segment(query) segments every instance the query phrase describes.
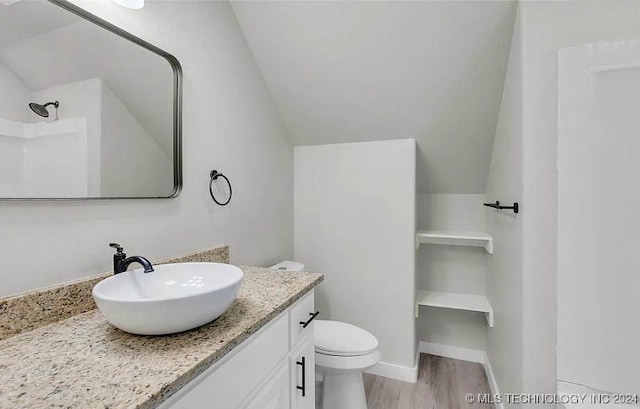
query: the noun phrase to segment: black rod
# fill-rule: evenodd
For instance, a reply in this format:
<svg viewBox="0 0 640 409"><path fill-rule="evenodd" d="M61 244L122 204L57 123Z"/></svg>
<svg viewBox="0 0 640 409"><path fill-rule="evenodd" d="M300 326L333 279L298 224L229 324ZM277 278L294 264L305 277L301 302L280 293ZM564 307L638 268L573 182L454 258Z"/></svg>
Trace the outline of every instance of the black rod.
<svg viewBox="0 0 640 409"><path fill-rule="evenodd" d="M506 210L504 209L512 210L515 214L519 213L519 205L516 201L512 206L502 206L499 201L494 202L496 203L484 203L483 206L494 208L500 210Z"/></svg>

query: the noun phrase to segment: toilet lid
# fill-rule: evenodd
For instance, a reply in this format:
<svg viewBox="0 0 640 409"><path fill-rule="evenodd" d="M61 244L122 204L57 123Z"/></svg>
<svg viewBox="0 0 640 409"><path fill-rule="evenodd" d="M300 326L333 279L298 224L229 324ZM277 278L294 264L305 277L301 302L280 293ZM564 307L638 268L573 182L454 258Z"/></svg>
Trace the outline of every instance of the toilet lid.
<svg viewBox="0 0 640 409"><path fill-rule="evenodd" d="M315 348L318 353L322 353L327 355L344 356L359 356L368 354L375 351L378 346L378 341L375 336L365 330L353 325L344 322L323 320L316 320L315 327Z"/></svg>

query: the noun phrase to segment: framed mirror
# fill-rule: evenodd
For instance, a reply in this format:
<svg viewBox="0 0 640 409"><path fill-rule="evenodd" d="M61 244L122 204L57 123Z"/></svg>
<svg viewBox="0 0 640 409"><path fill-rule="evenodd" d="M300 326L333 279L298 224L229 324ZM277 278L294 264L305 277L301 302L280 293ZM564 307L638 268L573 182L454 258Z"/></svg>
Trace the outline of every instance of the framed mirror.
<svg viewBox="0 0 640 409"><path fill-rule="evenodd" d="M0 200L61 200L151 198L172 198L178 195L182 186L181 151L181 105L182 83L180 64L175 57L66 1L60 0L34 1L0 0Z"/></svg>

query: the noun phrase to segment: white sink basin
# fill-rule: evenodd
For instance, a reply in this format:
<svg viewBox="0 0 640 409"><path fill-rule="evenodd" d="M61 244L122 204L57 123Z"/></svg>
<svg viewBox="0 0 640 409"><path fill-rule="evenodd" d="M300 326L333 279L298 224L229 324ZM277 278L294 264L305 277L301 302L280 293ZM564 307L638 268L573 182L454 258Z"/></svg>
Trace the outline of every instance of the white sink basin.
<svg viewBox="0 0 640 409"><path fill-rule="evenodd" d="M228 309L236 297L244 275L242 270L232 265L217 263L179 263L154 266L155 271L145 274L142 268L118 274L99 282L93 289L93 297L100 311L111 324L124 331L142 335L162 335L185 331L205 324L217 318Z"/></svg>

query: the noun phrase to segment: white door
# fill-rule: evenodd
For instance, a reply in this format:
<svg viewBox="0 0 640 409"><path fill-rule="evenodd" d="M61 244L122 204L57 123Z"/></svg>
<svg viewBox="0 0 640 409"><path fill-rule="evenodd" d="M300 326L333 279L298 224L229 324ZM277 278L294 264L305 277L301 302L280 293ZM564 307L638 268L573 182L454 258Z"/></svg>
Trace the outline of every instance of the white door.
<svg viewBox="0 0 640 409"><path fill-rule="evenodd" d="M290 379L291 409L315 409L315 353L313 331L311 331L302 338L290 356Z"/></svg>
<svg viewBox="0 0 640 409"><path fill-rule="evenodd" d="M289 367L287 363L283 363L276 372L272 379L263 386L257 396L252 399L248 404L243 407L246 409L289 409L290 407L289 393L290 385L290 380Z"/></svg>

